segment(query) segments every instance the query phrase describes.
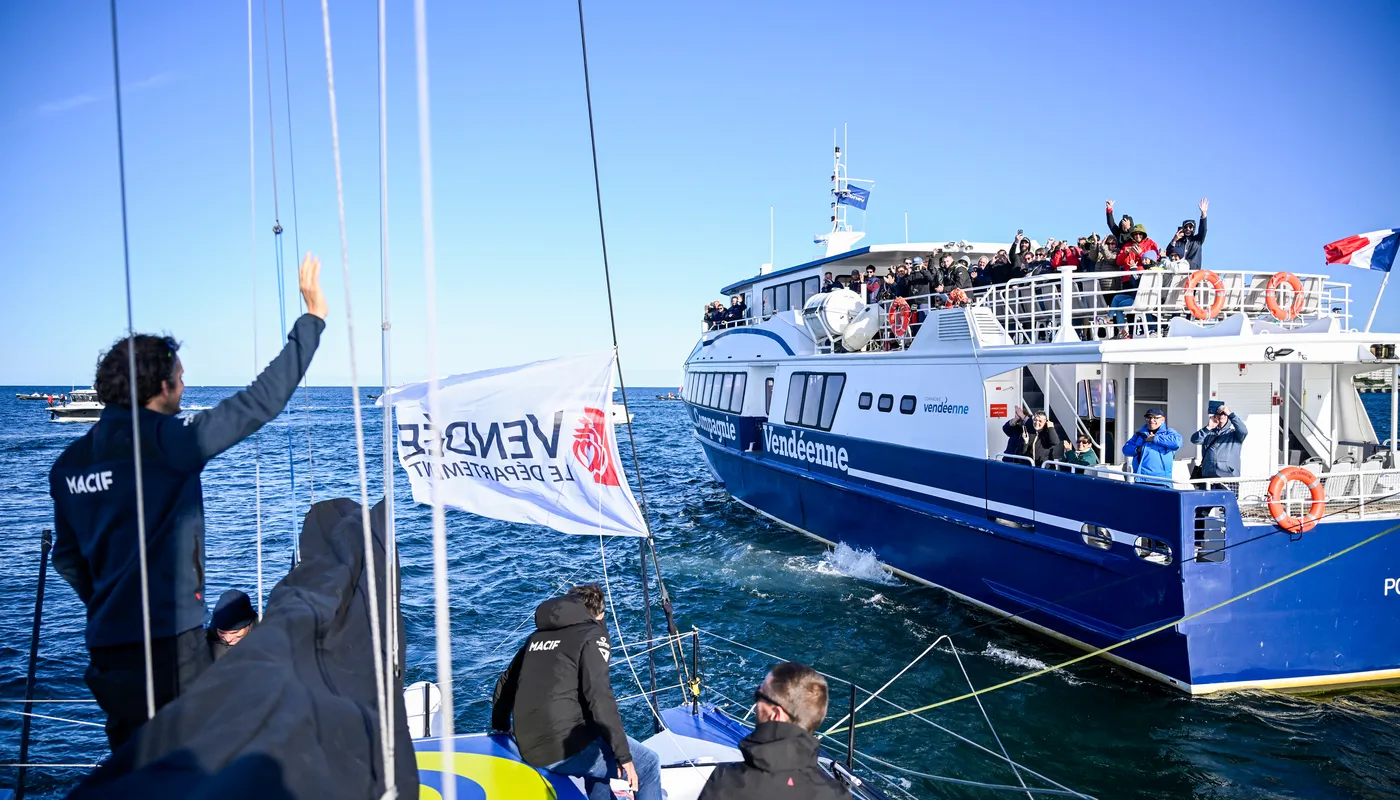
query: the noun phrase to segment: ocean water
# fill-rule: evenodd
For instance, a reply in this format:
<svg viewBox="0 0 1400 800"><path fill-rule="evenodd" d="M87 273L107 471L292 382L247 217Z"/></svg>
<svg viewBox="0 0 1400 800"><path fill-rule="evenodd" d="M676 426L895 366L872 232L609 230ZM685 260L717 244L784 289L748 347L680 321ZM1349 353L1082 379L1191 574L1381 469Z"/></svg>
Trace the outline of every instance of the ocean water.
<svg viewBox="0 0 1400 800"><path fill-rule="evenodd" d="M742 715L771 658L730 644L722 636L873 688L880 686L943 634L951 634L887 690L886 696L907 708L932 702L1066 660L1077 653L939 593L889 577L870 554L839 547L832 552L729 501L710 476L680 403L653 400L658 389L635 389L631 394L638 451L664 573L682 630L703 629L701 659L705 697ZM992 729L1016 762L1079 791L1101 798L1392 798L1400 795L1400 690L1371 690L1321 697L1248 692L1194 700L1100 661L1090 661L983 696L986 720L974 701L949 705L928 714L928 720L996 751ZM529 630L534 605L571 583L605 579L612 588L625 641L643 639L635 540L598 541L447 512L457 730L485 727L493 683ZM349 388L313 388L260 434L213 461L205 471L209 596L232 586L255 592L257 530L263 531L265 593L290 565L293 536L312 497L358 496L359 476ZM87 427L47 422L42 402L14 400L17 387L0 392L0 609L0 698L22 698L42 529L52 523L46 476L53 458ZM857 749L921 773L1015 786L1018 777L1001 761L922 721L906 718L859 730ZM435 678L428 510L412 504L401 470L396 479L409 681ZM38 669L38 697L85 701L82 609L71 589L50 569ZM36 763L93 763L107 754L101 728L37 718L29 758ZM651 720L631 670L617 658L612 679L630 733L649 736ZM882 776L917 797L993 798L1007 792L957 786L882 768ZM370 497L382 496L379 409L366 406L364 426ZM31 796L57 797L83 773L78 767L31 770ZM45 705L36 712L83 722L101 722L95 705L75 702ZM0 764L16 760L19 716L0 712ZM233 390L189 388L186 406L212 406ZM658 650L658 686L675 687L679 678L670 654ZM1366 395L1380 431L1388 428L1388 395ZM844 690L834 689L832 722L846 708ZM13 785L14 769L0 767L0 787ZM680 702L679 689L663 688L663 704ZM624 462L632 472L628 441L619 428ZM861 714L889 713L876 702ZM645 657L633 661L645 681Z"/></svg>

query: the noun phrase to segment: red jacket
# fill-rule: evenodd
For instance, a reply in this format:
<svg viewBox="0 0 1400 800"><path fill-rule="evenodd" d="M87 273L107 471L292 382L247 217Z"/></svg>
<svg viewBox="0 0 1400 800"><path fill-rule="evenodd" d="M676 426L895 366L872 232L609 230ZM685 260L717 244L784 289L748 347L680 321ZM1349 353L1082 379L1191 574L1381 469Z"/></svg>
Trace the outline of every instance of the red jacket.
<svg viewBox="0 0 1400 800"><path fill-rule="evenodd" d="M1142 255L1150 251L1156 252L1160 255L1161 251L1155 242L1150 238L1145 238L1141 243L1131 242L1121 247L1116 260L1117 265L1126 269L1141 269L1141 259Z"/></svg>
<svg viewBox="0 0 1400 800"><path fill-rule="evenodd" d="M1056 250L1051 259L1052 267L1057 269L1066 264L1070 264L1076 266L1080 266L1080 249L1076 246L1072 246L1065 248Z"/></svg>

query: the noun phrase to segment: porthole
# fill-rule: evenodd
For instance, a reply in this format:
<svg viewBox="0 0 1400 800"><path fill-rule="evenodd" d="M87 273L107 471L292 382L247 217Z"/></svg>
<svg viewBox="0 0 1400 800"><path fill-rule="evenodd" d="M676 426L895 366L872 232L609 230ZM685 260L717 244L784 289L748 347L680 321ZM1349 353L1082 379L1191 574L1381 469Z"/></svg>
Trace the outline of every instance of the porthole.
<svg viewBox="0 0 1400 800"><path fill-rule="evenodd" d="M888 412L892 410L894 401L892 395L888 394L883 394L879 396L877 409L882 412Z"/></svg>
<svg viewBox="0 0 1400 800"><path fill-rule="evenodd" d="M916 400L915 396L909 395L901 396L900 405L900 412L903 414L909 415L914 413L916 406Z"/></svg>
<svg viewBox="0 0 1400 800"><path fill-rule="evenodd" d="M1103 550L1110 550L1113 543L1112 535L1107 528L1086 522L1082 527L1081 534L1083 541L1092 547Z"/></svg>
<svg viewBox="0 0 1400 800"><path fill-rule="evenodd" d="M863 392L859 394L858 403L858 407L862 410L868 410L872 407L873 397L871 392Z"/></svg>
<svg viewBox="0 0 1400 800"><path fill-rule="evenodd" d="M1138 536L1135 540L1134 546L1136 555L1143 560L1162 565L1170 565L1173 559L1171 549L1166 542L1148 537Z"/></svg>

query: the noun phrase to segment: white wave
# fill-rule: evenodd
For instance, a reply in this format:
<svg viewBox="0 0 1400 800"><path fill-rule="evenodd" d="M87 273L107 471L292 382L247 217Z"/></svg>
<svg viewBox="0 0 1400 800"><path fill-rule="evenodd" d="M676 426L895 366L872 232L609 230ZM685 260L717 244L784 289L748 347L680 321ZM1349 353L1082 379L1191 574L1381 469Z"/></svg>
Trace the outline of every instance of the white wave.
<svg viewBox="0 0 1400 800"><path fill-rule="evenodd" d="M826 552L816 567L817 573L828 575L840 575L885 585L893 585L897 582L876 556L873 550L855 550L843 542L837 544L836 548Z"/></svg>
<svg viewBox="0 0 1400 800"><path fill-rule="evenodd" d="M982 655L1009 665L1023 668L1029 671L1037 671L1047 669L1050 665L1038 659L1021 654L1009 649L1000 647L989 643L982 653ZM1078 685L1083 683L1069 674L1064 670L1056 670L1054 674L1073 685Z"/></svg>

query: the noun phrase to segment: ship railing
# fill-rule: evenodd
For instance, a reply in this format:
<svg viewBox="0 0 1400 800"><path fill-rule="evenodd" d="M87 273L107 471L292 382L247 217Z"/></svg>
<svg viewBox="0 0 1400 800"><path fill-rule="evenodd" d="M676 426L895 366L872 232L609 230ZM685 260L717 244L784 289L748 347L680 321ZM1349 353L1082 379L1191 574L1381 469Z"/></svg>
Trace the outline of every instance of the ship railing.
<svg viewBox="0 0 1400 800"><path fill-rule="evenodd" d="M1268 285L1274 274L1239 270L1216 270L1221 286L1219 290L1203 279L1189 292L1186 287L1191 271L1150 270L1134 271L1048 273L972 290L971 303L989 308L1016 343L1054 341L1066 317L1063 300L1067 285L1070 296L1068 314L1071 330L1082 340L1165 335L1171 319L1184 318L1205 326L1212 326L1237 313L1288 329L1297 328L1329 315L1340 319L1344 329L1350 326L1350 286L1319 274L1296 273L1302 292L1298 301L1288 282L1274 290L1275 305L1287 314L1297 305L1298 311L1290 320L1277 319L1270 309ZM1217 301L1217 290L1223 298L1220 308L1208 319L1199 318L1186 308L1187 295L1194 295L1198 306L1207 313Z"/></svg>
<svg viewBox="0 0 1400 800"><path fill-rule="evenodd" d="M1324 491L1325 518L1341 520L1400 517L1400 469L1380 469L1378 462L1366 462L1360 465L1339 464L1318 475ZM1274 521L1268 507L1270 478L1200 479L1189 481L1190 489L1218 489L1232 491L1236 496L1242 519L1248 524L1269 524ZM1287 515L1300 518L1309 510L1312 500L1309 490L1299 482L1291 482L1286 485L1281 502Z"/></svg>

